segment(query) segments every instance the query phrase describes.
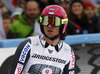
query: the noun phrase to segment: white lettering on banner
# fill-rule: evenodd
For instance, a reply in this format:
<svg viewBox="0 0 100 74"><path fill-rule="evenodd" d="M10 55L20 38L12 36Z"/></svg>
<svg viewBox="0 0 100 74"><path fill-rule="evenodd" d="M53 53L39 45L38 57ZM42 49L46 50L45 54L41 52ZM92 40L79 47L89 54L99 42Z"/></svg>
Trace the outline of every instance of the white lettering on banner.
<svg viewBox="0 0 100 74"><path fill-rule="evenodd" d="M23 49L20 56L19 61L23 63L24 63L26 58L27 54L31 47L30 43L28 42Z"/></svg>
<svg viewBox="0 0 100 74"><path fill-rule="evenodd" d="M74 71L69 71L69 74L74 74Z"/></svg>
<svg viewBox="0 0 100 74"><path fill-rule="evenodd" d="M75 58L73 50L71 53L71 59L69 67L69 69L73 69L75 64Z"/></svg>
<svg viewBox="0 0 100 74"><path fill-rule="evenodd" d="M23 65L19 63L18 63L14 74L20 74L23 68Z"/></svg>

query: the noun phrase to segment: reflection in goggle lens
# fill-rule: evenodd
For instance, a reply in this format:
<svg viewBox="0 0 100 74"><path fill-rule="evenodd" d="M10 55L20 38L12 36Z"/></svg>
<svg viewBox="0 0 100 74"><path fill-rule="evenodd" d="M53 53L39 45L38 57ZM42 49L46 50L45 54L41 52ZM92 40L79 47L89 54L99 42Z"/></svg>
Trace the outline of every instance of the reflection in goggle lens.
<svg viewBox="0 0 100 74"><path fill-rule="evenodd" d="M50 15L46 15L42 17L40 17L40 22L43 24L41 25L48 26L48 24L50 24L54 27L62 26L60 25L63 24L67 24L68 22L68 18L64 19L61 18L57 16Z"/></svg>

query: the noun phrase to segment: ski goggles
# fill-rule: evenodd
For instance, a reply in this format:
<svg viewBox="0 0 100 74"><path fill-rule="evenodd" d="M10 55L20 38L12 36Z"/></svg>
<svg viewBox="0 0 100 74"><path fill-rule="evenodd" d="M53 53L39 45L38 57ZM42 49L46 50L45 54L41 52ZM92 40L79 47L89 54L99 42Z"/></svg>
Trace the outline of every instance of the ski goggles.
<svg viewBox="0 0 100 74"><path fill-rule="evenodd" d="M68 18L64 19L61 18L57 16L51 15L47 15L40 17L40 23L42 23L42 25L47 26L50 24L54 27L58 27L62 25L60 24L67 24L68 22Z"/></svg>

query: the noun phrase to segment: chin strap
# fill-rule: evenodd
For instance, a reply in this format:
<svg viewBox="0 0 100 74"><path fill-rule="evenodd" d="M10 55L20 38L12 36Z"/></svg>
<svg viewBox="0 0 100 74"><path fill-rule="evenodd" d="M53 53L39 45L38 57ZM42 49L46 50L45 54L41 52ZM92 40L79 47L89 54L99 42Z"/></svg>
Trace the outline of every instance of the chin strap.
<svg viewBox="0 0 100 74"><path fill-rule="evenodd" d="M49 37L45 34L44 34L46 37L53 41L53 40L57 40L56 39L61 37L61 35L59 34L51 38Z"/></svg>

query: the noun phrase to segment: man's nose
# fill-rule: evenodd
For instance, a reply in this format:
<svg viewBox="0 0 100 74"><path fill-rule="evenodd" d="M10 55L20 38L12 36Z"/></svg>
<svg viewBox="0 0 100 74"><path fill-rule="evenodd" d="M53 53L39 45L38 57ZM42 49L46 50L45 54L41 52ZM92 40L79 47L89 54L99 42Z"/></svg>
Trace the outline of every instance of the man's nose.
<svg viewBox="0 0 100 74"><path fill-rule="evenodd" d="M51 28L53 26L50 24L48 24L48 27Z"/></svg>

